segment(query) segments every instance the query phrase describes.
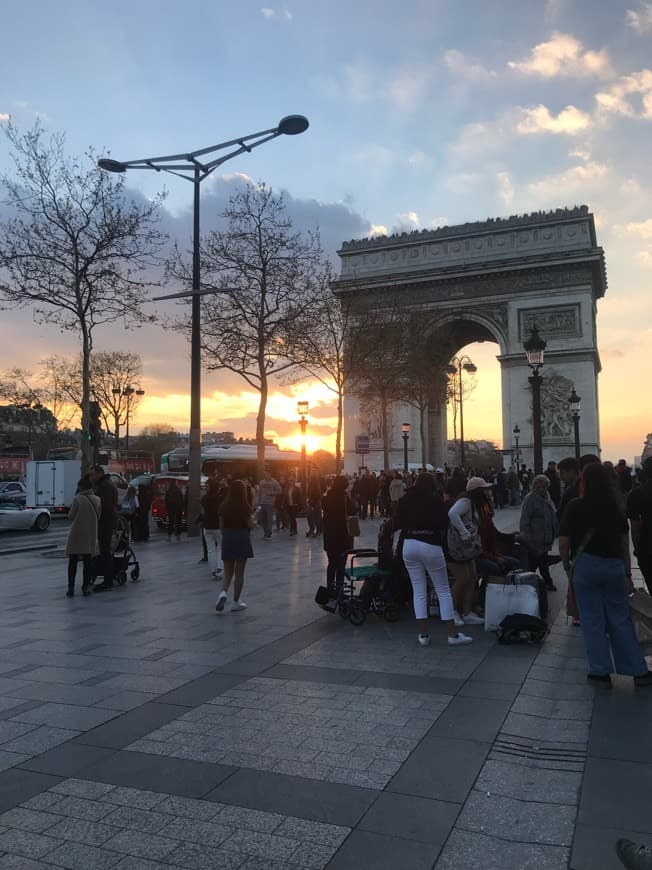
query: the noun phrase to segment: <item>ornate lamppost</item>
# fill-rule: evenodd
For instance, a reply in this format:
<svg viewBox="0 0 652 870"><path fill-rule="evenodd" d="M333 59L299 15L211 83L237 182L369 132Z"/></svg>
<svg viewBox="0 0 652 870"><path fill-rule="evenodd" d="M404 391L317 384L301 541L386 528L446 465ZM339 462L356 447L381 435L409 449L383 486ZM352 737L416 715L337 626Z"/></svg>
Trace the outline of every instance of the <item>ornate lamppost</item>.
<svg viewBox="0 0 652 870"><path fill-rule="evenodd" d="M514 455L514 459L517 471L518 471L520 464L520 453L519 449L520 429L516 423L513 429L513 435L515 444Z"/></svg>
<svg viewBox="0 0 652 870"><path fill-rule="evenodd" d="M301 115L290 115L281 119L276 127L237 138L191 152L127 161L120 161L109 158L98 159L98 167L108 172L123 173L130 169L164 171L191 181L194 190L193 213L192 277L192 291L173 294L155 299L191 298L191 356L188 518L200 516L201 459L201 295L218 292L212 289L202 289L200 281L200 185L213 171L227 161L246 152L250 153L255 148L282 135L298 135L308 129L308 119ZM193 520L189 520L188 534L199 535L199 525ZM210 158L213 153L230 149L220 157Z"/></svg>
<svg viewBox="0 0 652 870"><path fill-rule="evenodd" d="M131 410L131 402L134 395L141 397L145 395L145 391L141 389L134 389L130 384L121 390L120 387L113 387L112 392L115 397L124 397L126 400L126 426L125 449L128 450L129 446L129 426ZM115 430L116 448L119 449L119 413L115 413Z"/></svg>
<svg viewBox="0 0 652 870"><path fill-rule="evenodd" d="M534 466L534 474L541 474L543 470L542 437L541 404L541 387L542 379L539 372L544 362L544 354L547 343L539 334L535 324L533 324L530 336L523 344L526 353L527 363L533 372L528 380L532 387L533 438Z"/></svg>
<svg viewBox="0 0 652 870"><path fill-rule="evenodd" d="M301 431L302 438L301 445L301 453L302 483L304 498L307 490L307 469L306 446L306 430L308 423L307 415L309 406L307 401L299 401L297 405L297 411L299 415L299 424Z"/></svg>
<svg viewBox="0 0 652 870"><path fill-rule="evenodd" d="M404 460L403 464L404 468L404 472L407 473L409 469L408 464L408 443L410 432L411 427L410 423L405 422L401 425L401 429L403 442L403 448Z"/></svg>
<svg viewBox="0 0 652 870"><path fill-rule="evenodd" d="M573 386L572 393L568 400L574 427L574 436L575 458L579 460L581 452L579 430L580 411L581 399L576 393L574 385Z"/></svg>
<svg viewBox="0 0 652 870"><path fill-rule="evenodd" d="M454 357L446 369L449 374L458 376L459 403L460 409L460 467L465 468L465 449L464 432L463 415L462 374L463 370L468 373L473 374L477 372L477 367L467 355L463 355L458 357Z"/></svg>

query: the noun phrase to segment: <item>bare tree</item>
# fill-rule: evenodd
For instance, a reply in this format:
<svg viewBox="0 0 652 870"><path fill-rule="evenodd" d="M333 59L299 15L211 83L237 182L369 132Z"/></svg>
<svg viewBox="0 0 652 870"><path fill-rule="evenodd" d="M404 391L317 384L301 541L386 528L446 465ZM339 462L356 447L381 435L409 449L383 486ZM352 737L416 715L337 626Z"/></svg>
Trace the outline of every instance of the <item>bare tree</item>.
<svg viewBox="0 0 652 870"><path fill-rule="evenodd" d="M447 362L440 348L433 343L431 334L423 326L423 318L416 314L412 314L403 325L403 351L399 362L402 399L418 410L421 448L421 467L425 469L427 462L426 423L428 409L436 396L439 384L446 378L445 367Z"/></svg>
<svg viewBox="0 0 652 870"><path fill-rule="evenodd" d="M99 170L92 152L87 153L88 162L65 155L63 135L46 136L39 123L23 135L10 123L5 131L13 150L14 174L0 176L13 215L0 226L0 299L6 306L31 307L36 320L78 333L81 343L82 371L82 432L88 431L91 384L90 365L94 330L98 325L123 320L126 326L154 319L143 312L147 287L153 283L144 273L157 264L156 256L166 238L158 228L160 197L142 204L126 200L123 179ZM88 439L82 437L82 468L85 472L92 460Z"/></svg>
<svg viewBox="0 0 652 870"><path fill-rule="evenodd" d="M295 231L282 198L264 184L250 184L231 198L223 214L226 224L225 231L210 233L202 242L202 285L215 289L216 295L207 296L202 317L202 346L206 369L227 369L241 376L259 395L256 429L258 475L263 474L265 454L264 433L270 380L295 364L287 355L293 332L300 328L306 313L327 290L331 271L323 259L318 233L308 233L305 237ZM178 256L169 266L170 274L190 284L190 267ZM187 330L185 323L176 327Z"/></svg>
<svg viewBox="0 0 652 870"><path fill-rule="evenodd" d="M307 373L324 385L337 396L337 419L335 469L338 473L342 467L343 404L345 392L354 386L357 380L376 354L372 333L379 319L378 309L362 311L347 298L341 299L329 292L306 314L304 321L292 336L289 352L296 365L287 380L295 383Z"/></svg>
<svg viewBox="0 0 652 870"><path fill-rule="evenodd" d="M457 421L460 402L460 382L458 374L448 374L447 378L446 395L447 404L450 404L453 415L453 423L454 441L457 441ZM463 402L475 391L477 385L477 380L463 377L461 396Z"/></svg>
<svg viewBox="0 0 652 870"><path fill-rule="evenodd" d="M139 353L114 351L110 352L104 351L92 353L90 366L91 388L95 399L99 402L106 431L114 437L118 448L120 428L128 423L140 400L139 390L142 373L142 361Z"/></svg>
<svg viewBox="0 0 652 870"><path fill-rule="evenodd" d="M58 422L59 428L67 428L79 414L81 398L81 366L79 360L75 360L59 355L51 355L40 362L41 369L39 377L39 383L47 403Z"/></svg>

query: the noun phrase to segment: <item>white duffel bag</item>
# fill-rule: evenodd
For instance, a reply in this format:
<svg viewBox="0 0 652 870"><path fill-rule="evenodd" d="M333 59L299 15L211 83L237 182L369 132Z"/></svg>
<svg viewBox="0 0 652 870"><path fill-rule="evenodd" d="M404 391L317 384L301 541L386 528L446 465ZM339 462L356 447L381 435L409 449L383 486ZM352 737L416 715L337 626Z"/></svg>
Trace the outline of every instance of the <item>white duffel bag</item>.
<svg viewBox="0 0 652 870"><path fill-rule="evenodd" d="M494 582L487 585L485 605L485 631L495 631L505 617L514 614L524 614L540 617L538 594L534 587L528 583L519 584L517 576L506 580L504 584Z"/></svg>

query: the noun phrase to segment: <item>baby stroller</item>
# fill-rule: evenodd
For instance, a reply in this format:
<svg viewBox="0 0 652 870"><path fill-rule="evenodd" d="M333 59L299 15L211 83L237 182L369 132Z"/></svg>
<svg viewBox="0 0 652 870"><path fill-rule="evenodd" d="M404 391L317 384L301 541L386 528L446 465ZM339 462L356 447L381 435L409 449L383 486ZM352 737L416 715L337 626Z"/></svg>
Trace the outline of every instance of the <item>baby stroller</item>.
<svg viewBox="0 0 652 870"><path fill-rule="evenodd" d="M130 575L133 582L139 581L140 569L138 560L130 544L129 522L126 518L119 516L116 523L116 527L112 533L111 552L113 579L120 587L126 583L128 571L131 567ZM98 555L93 559L92 568L92 584L100 576L104 576L104 566L101 559Z"/></svg>
<svg viewBox="0 0 652 870"><path fill-rule="evenodd" d="M400 609L394 565L393 546L393 528L391 520L385 520L379 530L377 550L362 548L348 551L344 586L338 598L337 606L341 617L358 626L364 623L369 612L383 616L389 622L396 622L400 617Z"/></svg>

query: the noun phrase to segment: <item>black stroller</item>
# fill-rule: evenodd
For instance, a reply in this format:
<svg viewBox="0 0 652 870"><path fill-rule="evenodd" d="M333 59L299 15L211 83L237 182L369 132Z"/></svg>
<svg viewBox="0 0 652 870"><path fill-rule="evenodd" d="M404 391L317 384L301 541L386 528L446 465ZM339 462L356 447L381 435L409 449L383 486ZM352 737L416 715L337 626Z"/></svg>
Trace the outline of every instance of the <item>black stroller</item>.
<svg viewBox="0 0 652 870"><path fill-rule="evenodd" d="M130 543L129 521L120 515L117 520L116 527L112 535L111 552L113 579L120 587L126 583L129 569L132 581L137 582L140 576L140 569L138 561ZM98 555L93 559L92 568L92 584L96 581L98 577L104 576L104 566L101 559Z"/></svg>

